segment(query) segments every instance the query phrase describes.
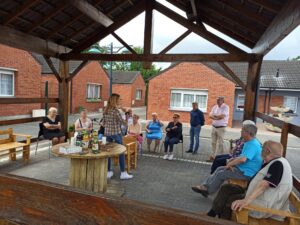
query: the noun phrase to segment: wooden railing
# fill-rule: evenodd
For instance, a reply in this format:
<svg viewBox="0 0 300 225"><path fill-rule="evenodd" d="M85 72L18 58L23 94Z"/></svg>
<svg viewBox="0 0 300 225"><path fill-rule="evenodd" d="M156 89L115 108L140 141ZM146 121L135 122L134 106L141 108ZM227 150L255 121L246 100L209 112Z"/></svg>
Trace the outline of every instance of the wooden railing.
<svg viewBox="0 0 300 225"><path fill-rule="evenodd" d="M257 117L273 125L282 129L281 136L281 142L284 148L284 153L283 151L284 158L286 155L287 146L288 140L288 134L292 134L295 136L300 138L300 127L296 125L289 123L287 123L283 121L267 115L259 112L256 112L256 117ZM297 191L300 192L300 181L297 177L293 176L293 184Z"/></svg>
<svg viewBox="0 0 300 225"><path fill-rule="evenodd" d="M195 225L232 225L236 223L229 221L217 220L214 218L210 218L202 214L190 213L180 210L170 209L142 203L124 198L115 198L99 194L80 191L67 186L59 185L41 181L9 175L0 175L0 218L10 221L25 224L87 224L91 225L95 224L142 225L180 225L184 224Z"/></svg>

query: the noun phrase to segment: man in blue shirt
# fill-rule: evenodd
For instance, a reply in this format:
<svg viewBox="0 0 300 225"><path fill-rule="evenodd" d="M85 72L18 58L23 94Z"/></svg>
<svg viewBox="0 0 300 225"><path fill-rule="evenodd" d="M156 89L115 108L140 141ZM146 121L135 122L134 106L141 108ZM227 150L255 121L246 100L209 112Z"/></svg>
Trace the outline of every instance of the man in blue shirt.
<svg viewBox="0 0 300 225"><path fill-rule="evenodd" d="M193 102L192 105L193 108L191 112L190 113L190 146L188 151L185 152L190 153L197 154L198 149L200 140L199 139L201 128L201 126L203 126L205 122L204 116L202 111L198 109L198 104L197 102ZM194 140L196 141L195 146L194 145Z"/></svg>
<svg viewBox="0 0 300 225"><path fill-rule="evenodd" d="M201 184L203 185L192 187L192 190L198 193L200 193L205 197L218 191L221 185L227 180L231 179L235 179L250 180L260 169L262 165L263 161L261 155L262 147L260 143L256 138L257 128L254 124L248 124L243 126L241 133L241 135L245 141L242 152L239 157L233 159L226 164L226 166L220 167Z"/></svg>

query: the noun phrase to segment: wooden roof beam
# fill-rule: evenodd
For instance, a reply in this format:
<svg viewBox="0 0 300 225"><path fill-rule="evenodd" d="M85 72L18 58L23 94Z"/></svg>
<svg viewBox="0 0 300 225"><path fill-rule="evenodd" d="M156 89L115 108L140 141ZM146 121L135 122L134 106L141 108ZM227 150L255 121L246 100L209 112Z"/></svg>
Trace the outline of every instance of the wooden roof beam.
<svg viewBox="0 0 300 225"><path fill-rule="evenodd" d="M190 3L192 8L193 14L196 19L196 23L204 29L206 30L206 28L202 22L201 16L199 15L201 15L199 11L200 1L190 0Z"/></svg>
<svg viewBox="0 0 300 225"><path fill-rule="evenodd" d="M300 0L288 0L285 4L281 11L274 19L270 25L260 39L256 44L252 52L257 54L261 54L265 55L273 48L283 39L294 29L300 24Z"/></svg>
<svg viewBox="0 0 300 225"><path fill-rule="evenodd" d="M229 67L223 62L218 62L218 63L227 73L244 91L246 90L246 86L243 82L234 72L235 71L232 71L230 67Z"/></svg>
<svg viewBox="0 0 300 225"><path fill-rule="evenodd" d="M65 8L69 3L67 0L66 2L65 2L56 8L54 8L51 12L47 13L47 15L39 20L38 20L31 26L30 27L26 32L26 33L30 33L31 32L38 27L47 21Z"/></svg>
<svg viewBox="0 0 300 225"><path fill-rule="evenodd" d="M77 53L82 51L86 49L98 41L99 41L108 35L112 32L118 29L129 21L137 16L145 10L145 0L139 0L136 5L120 15L120 17L116 18L115 22L111 25L109 27L98 30L89 36L91 37L85 41L77 44L73 49L73 53L77 52Z"/></svg>
<svg viewBox="0 0 300 225"><path fill-rule="evenodd" d="M275 1L265 0L247 0L249 1L263 7L264 8L275 13L277 13L281 10L283 5Z"/></svg>
<svg viewBox="0 0 300 225"><path fill-rule="evenodd" d="M0 43L6 45L16 48L23 49L23 50L35 52L43 55L57 57L58 54L62 53L66 53L71 50L69 49L64 46L59 45L53 42L45 40L11 28L1 25L0 26Z"/></svg>
<svg viewBox="0 0 300 225"><path fill-rule="evenodd" d="M45 56L45 54L43 57L45 60L47 64L51 70L58 81L61 82L62 80L60 76L58 71L56 69L50 57L49 56Z"/></svg>
<svg viewBox="0 0 300 225"><path fill-rule="evenodd" d="M149 55L143 54L106 54L84 53L69 53L67 54L61 54L59 59L66 60L85 60L108 61L128 61L151 62L180 62L184 61L189 62L201 62L199 61L208 62L245 62L254 61L258 59L260 55L252 54L226 54L228 53L222 54L147 54Z"/></svg>
<svg viewBox="0 0 300 225"><path fill-rule="evenodd" d="M152 0L147 0L146 4L145 17L144 36L144 46L143 53L147 55L152 53L153 39L153 13L154 1ZM146 69L150 69L152 64L148 62L146 63L147 62L143 63L143 68Z"/></svg>
<svg viewBox="0 0 300 225"><path fill-rule="evenodd" d="M84 60L73 72L74 73L72 73L68 76L66 80L67 80L67 82L71 80L79 73L82 68L86 66L89 61L88 60Z"/></svg>
<svg viewBox="0 0 300 225"><path fill-rule="evenodd" d="M155 9L166 16L190 30L195 33L209 41L219 47L230 53L241 54L246 54L246 52L226 41L214 34L208 31L203 29L199 26L189 21L185 18L173 11L161 4L157 2L155 2Z"/></svg>
<svg viewBox="0 0 300 225"><path fill-rule="evenodd" d="M28 0L18 8L14 10L14 12L10 14L5 18L3 20L2 24L5 25L6 25L11 22L24 12L39 0Z"/></svg>
<svg viewBox="0 0 300 225"><path fill-rule="evenodd" d="M185 38L192 32L189 30L186 31L175 40L162 50L159 54L164 54L168 52L170 50Z"/></svg>
<svg viewBox="0 0 300 225"><path fill-rule="evenodd" d="M94 21L106 27L110 26L113 22L111 19L102 12L92 5L86 1L82 0L73 0L72 3L75 7L85 15Z"/></svg>
<svg viewBox="0 0 300 225"><path fill-rule="evenodd" d="M130 47L123 39L114 32L111 33L113 37L114 36L122 45L123 43L123 46L127 48L132 54L137 54L135 50Z"/></svg>

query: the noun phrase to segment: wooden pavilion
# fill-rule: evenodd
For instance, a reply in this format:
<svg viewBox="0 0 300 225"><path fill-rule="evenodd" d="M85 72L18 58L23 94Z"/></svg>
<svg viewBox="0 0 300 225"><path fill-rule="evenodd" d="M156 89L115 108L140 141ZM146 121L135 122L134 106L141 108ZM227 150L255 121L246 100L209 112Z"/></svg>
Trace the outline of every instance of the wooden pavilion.
<svg viewBox="0 0 300 225"><path fill-rule="evenodd" d="M167 0L172 4L186 12L187 17L182 16L155 0L21 0L0 0L0 43L24 50L43 54L46 60L60 84L58 99L0 98L0 104L20 104L58 102L64 131L67 131L68 111L68 84L80 69L90 60L121 61L142 61L147 69L152 62L209 61L218 62L221 66L245 92L245 105L244 118L254 120L257 116L282 128L282 142L285 148L287 144L287 136L289 132L300 137L300 127L277 120L255 111L260 78L260 69L263 57L287 35L300 24L300 1L296 0ZM157 11L186 28L187 30L157 54L152 54L153 10ZM218 222L201 220L201 217L179 213L171 223L163 222L159 216L168 215L174 216L174 213L154 209L148 206L142 206L143 211L149 213L143 219L141 215L132 215L135 220L125 220L126 224L159 224L181 224L185 220L190 222L184 224L218 224ZM227 52L223 54L167 54L170 50L192 32L204 38ZM145 11L144 48L144 54L137 54L115 31L137 16ZM113 36L129 50L132 54L101 54L83 53L83 51L110 34ZM240 79L226 64L226 62L249 62L247 83L243 83ZM16 188L11 184L30 186L30 182L3 176L0 182L13 190L0 191L1 195L9 196ZM245 51L207 30L204 23L223 33L251 49L251 53ZM19 217L24 221L30 221L30 217L40 218L49 218L42 213L34 210L33 205L27 202L28 206ZM114 209L120 207L115 203L105 202L106 206L102 214L118 218L117 214L113 213ZM18 216L1 204L0 217L12 218L12 214L16 219ZM78 60L83 61L73 74L69 74L69 60ZM57 72L52 63L51 58L60 58L60 68ZM0 121L0 125L27 122L31 120L20 120L16 121ZM61 190L66 196L82 198L81 194L76 195L72 192L68 195L66 191ZM43 184L32 183L35 191L46 186ZM121 201L122 207L137 207L132 203L128 203ZM295 186L300 191L300 184L295 177ZM130 215L132 211L123 210L124 215ZM16 207L13 202L5 202ZM109 221L102 218L105 223ZM34 224L38 220L32 220Z"/></svg>

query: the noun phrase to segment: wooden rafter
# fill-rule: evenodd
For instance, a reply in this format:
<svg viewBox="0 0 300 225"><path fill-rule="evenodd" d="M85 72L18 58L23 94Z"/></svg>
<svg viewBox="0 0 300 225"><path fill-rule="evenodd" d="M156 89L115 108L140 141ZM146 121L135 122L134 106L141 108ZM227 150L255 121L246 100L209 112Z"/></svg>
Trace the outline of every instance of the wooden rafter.
<svg viewBox="0 0 300 225"><path fill-rule="evenodd" d="M125 47L133 54L137 54L135 50L130 47L123 39L114 32L111 33L112 35L113 36Z"/></svg>
<svg viewBox="0 0 300 225"><path fill-rule="evenodd" d="M168 52L170 50L185 38L192 32L189 30L186 31L175 40L162 50L159 54L164 54Z"/></svg>
<svg viewBox="0 0 300 225"><path fill-rule="evenodd" d="M122 7L127 4L127 1L123 0L119 1L119 2L114 4L113 7L112 7L106 11L105 12L106 15L110 15L111 14L116 10Z"/></svg>
<svg viewBox="0 0 300 225"><path fill-rule="evenodd" d="M217 0L217 2L223 3L225 6L230 8L236 11L247 17L251 20L255 21L266 27L270 24L270 21L263 16L259 14L253 13L252 11L248 10L242 5L234 1L230 1L230 3L229 4L228 0Z"/></svg>
<svg viewBox="0 0 300 225"><path fill-rule="evenodd" d="M79 72L82 68L86 66L89 61L87 60L86 60L82 62L72 73L68 76L66 80L69 81L73 79Z"/></svg>
<svg viewBox="0 0 300 225"><path fill-rule="evenodd" d="M206 29L203 23L202 22L201 15L198 10L200 6L200 1L190 0L191 8L192 8L193 16L195 17L196 21L197 24L203 28L201 29L205 29L206 31Z"/></svg>
<svg viewBox="0 0 300 225"><path fill-rule="evenodd" d="M249 1L254 3L260 6L262 6L262 7L275 13L277 13L281 10L283 5L275 1L265 0L249 0Z"/></svg>
<svg viewBox="0 0 300 225"><path fill-rule="evenodd" d="M265 32L260 39L256 44L253 50L254 53L262 54L264 55L266 54L275 46L287 35L295 28L300 24L300 4L299 0L289 0L278 15L275 18Z"/></svg>
<svg viewBox="0 0 300 225"><path fill-rule="evenodd" d="M202 37L221 48L230 53L243 54L247 53L246 52L226 41L214 34L208 31L203 29L195 24L189 21L185 18L173 11L161 4L157 2L155 2L155 9L166 16L190 30Z"/></svg>
<svg viewBox="0 0 300 225"><path fill-rule="evenodd" d="M153 38L153 13L154 1L152 0L147 0L146 4L145 17L144 36L144 48L143 50L145 55L153 53L152 52ZM147 69L151 68L151 63L147 62L146 64L144 61L143 66L146 70Z"/></svg>
<svg viewBox="0 0 300 225"><path fill-rule="evenodd" d="M40 26L61 11L68 5L70 4L68 3L70 2L66 1L64 3L57 7L56 7L51 11L47 13L47 15L42 18L38 20L31 26L29 28L26 32L26 33L30 33L31 32L35 29Z"/></svg>
<svg viewBox="0 0 300 225"><path fill-rule="evenodd" d="M218 62L219 65L226 71L228 75L230 75L237 84L245 91L246 89L246 87L242 80L234 73L234 71L223 62Z"/></svg>
<svg viewBox="0 0 300 225"><path fill-rule="evenodd" d="M86 49L98 41L99 41L108 35L112 32L116 30L138 15L144 11L145 7L145 0L141 0L133 7L131 8L127 11L121 14L119 18L116 18L116 21L110 26L97 31L90 35L90 37L85 40L86 41L80 43L75 46L74 47L72 52L80 52Z"/></svg>
<svg viewBox="0 0 300 225"><path fill-rule="evenodd" d="M70 51L70 49L69 49L64 46L59 45L53 42L42 39L11 28L1 25L0 26L0 43L3 44L16 48L23 49L23 50L35 52L43 55L52 56L56 57L59 53L66 53Z"/></svg>
<svg viewBox="0 0 300 225"><path fill-rule="evenodd" d="M82 0L73 0L72 3L73 5L85 15L90 18L94 21L106 27L110 26L113 22L111 19L102 12L86 1Z"/></svg>
<svg viewBox="0 0 300 225"><path fill-rule="evenodd" d="M69 53L67 54L61 54L59 59L66 60L86 60L109 61L138 61L147 62L145 61L152 62L180 62L178 61L197 62L201 61L212 62L246 62L256 60L261 56L254 54L151 54L147 55L143 54L105 54L83 53Z"/></svg>
<svg viewBox="0 0 300 225"><path fill-rule="evenodd" d="M11 22L17 17L27 10L29 8L39 0L28 0L18 8L14 10L14 12L10 14L5 18L3 20L2 24L5 25L6 25Z"/></svg>
<svg viewBox="0 0 300 225"><path fill-rule="evenodd" d="M56 69L50 57L46 56L43 56L43 57L45 60L47 64L51 70L58 81L61 82L62 80L60 76L58 71Z"/></svg>

